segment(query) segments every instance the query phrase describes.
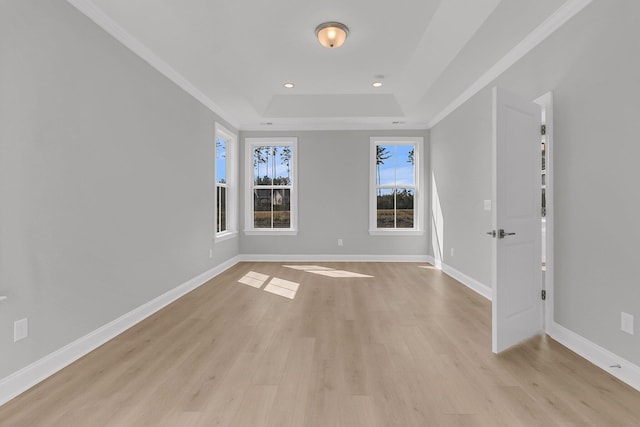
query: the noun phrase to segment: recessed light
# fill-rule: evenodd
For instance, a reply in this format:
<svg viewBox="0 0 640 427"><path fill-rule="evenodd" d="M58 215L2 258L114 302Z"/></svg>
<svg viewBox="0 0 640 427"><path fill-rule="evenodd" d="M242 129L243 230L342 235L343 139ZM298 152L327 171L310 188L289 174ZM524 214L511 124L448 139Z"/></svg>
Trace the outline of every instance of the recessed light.
<svg viewBox="0 0 640 427"><path fill-rule="evenodd" d="M372 86L378 88L383 86L383 83L379 81L375 81L377 82L373 82Z"/></svg>
<svg viewBox="0 0 640 427"><path fill-rule="evenodd" d="M283 87L290 89L295 87L295 84L293 83L287 82L289 83L284 83Z"/></svg>

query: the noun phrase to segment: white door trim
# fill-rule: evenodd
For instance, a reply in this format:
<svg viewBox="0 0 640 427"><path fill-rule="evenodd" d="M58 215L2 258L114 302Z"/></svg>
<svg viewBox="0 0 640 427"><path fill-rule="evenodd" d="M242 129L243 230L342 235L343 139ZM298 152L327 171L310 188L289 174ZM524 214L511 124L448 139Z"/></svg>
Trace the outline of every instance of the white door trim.
<svg viewBox="0 0 640 427"><path fill-rule="evenodd" d="M545 235L546 257L546 270L544 274L545 278L546 299L544 305L544 330L547 334L554 323L554 214L554 172L553 168L554 164L554 143L553 136L554 132L553 113L553 92L548 92L533 101L542 107L543 113L543 123L546 127L546 231Z"/></svg>

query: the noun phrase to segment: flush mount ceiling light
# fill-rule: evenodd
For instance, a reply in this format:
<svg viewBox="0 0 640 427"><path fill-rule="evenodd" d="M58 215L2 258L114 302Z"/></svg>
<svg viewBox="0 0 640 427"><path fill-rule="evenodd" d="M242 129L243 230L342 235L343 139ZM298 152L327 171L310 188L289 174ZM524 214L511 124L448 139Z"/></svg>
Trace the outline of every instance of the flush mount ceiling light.
<svg viewBox="0 0 640 427"><path fill-rule="evenodd" d="M295 84L293 83L287 82L289 83L285 83L282 85L286 88L291 89L295 87Z"/></svg>
<svg viewBox="0 0 640 427"><path fill-rule="evenodd" d="M338 22L326 22L317 26L315 31L318 39L321 45L327 48L339 48L345 41L349 31L347 27L343 24Z"/></svg>
<svg viewBox="0 0 640 427"><path fill-rule="evenodd" d="M379 81L376 81L372 83L372 86L376 88L382 87L383 85L383 83Z"/></svg>

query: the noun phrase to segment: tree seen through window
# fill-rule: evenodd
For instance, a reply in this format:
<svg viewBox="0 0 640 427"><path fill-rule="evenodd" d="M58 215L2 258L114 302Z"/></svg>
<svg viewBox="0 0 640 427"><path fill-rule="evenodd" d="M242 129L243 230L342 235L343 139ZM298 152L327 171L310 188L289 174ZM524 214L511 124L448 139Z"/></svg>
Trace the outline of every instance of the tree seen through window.
<svg viewBox="0 0 640 427"><path fill-rule="evenodd" d="M376 224L377 228L404 228L412 229L415 225L415 208L414 203L416 183L415 164L415 146L411 144L377 144L376 149Z"/></svg>

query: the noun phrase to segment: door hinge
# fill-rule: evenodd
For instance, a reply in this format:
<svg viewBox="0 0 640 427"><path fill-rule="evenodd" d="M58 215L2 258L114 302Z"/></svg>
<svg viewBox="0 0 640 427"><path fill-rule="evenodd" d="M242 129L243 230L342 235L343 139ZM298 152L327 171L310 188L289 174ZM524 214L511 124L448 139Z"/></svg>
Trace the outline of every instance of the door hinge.
<svg viewBox="0 0 640 427"><path fill-rule="evenodd" d="M542 125L541 126L541 135L546 135L546 125L544 124Z"/></svg>
<svg viewBox="0 0 640 427"><path fill-rule="evenodd" d="M546 290L542 290L541 293L541 298L542 300L546 300Z"/></svg>

